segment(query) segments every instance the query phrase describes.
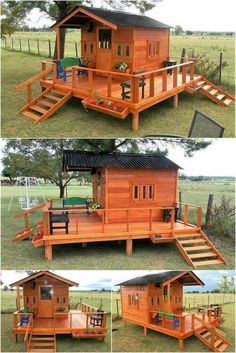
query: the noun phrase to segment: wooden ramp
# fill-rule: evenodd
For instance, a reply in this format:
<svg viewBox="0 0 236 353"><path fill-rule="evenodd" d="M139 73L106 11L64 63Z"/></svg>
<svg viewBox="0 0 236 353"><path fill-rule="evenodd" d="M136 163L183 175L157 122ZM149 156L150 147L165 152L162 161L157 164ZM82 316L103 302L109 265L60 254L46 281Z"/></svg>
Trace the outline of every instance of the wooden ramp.
<svg viewBox="0 0 236 353"><path fill-rule="evenodd" d="M214 265L221 264L227 264L226 260L222 257L218 251L203 232L200 230L193 229L193 230L186 232L175 234L176 240L176 244L182 255L187 263L195 268L202 266Z"/></svg>
<svg viewBox="0 0 236 353"><path fill-rule="evenodd" d="M228 348L230 344L228 340L227 340L224 332L220 330L209 324L205 324L203 325L205 326L195 330L194 335L199 339L213 351L216 352L223 352Z"/></svg>
<svg viewBox="0 0 236 353"><path fill-rule="evenodd" d="M220 88L209 81L203 77L201 81L197 82L198 89L202 94L206 96L214 102L222 106L228 107L229 105L235 98Z"/></svg>
<svg viewBox="0 0 236 353"><path fill-rule="evenodd" d="M45 120L49 117L54 113L72 97L72 90L66 93L57 89L51 87L48 88L37 97L32 100L19 111L19 113L35 121L35 123L41 122Z"/></svg>
<svg viewBox="0 0 236 353"><path fill-rule="evenodd" d="M44 335L38 334L31 334L31 335L28 346L27 352L56 352L56 338L55 334L42 334Z"/></svg>

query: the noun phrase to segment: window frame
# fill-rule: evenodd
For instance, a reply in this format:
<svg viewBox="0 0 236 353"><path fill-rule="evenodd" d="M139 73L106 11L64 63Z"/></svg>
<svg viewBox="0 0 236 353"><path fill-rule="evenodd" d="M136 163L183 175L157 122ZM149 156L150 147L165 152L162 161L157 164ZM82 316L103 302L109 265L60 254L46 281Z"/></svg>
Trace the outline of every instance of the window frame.
<svg viewBox="0 0 236 353"><path fill-rule="evenodd" d="M135 181L131 183L131 202L136 203L152 202L156 202L156 182L152 181L151 181L148 183L147 183L143 181Z"/></svg>
<svg viewBox="0 0 236 353"><path fill-rule="evenodd" d="M160 40L148 40L147 43L147 58L151 59L152 58L158 58L160 55Z"/></svg>

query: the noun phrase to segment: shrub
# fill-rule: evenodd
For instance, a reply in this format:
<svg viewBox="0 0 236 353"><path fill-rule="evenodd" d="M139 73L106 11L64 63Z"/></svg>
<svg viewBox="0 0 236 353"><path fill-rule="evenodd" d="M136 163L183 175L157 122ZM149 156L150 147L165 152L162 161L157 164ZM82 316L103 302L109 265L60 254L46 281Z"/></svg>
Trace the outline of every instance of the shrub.
<svg viewBox="0 0 236 353"><path fill-rule="evenodd" d="M212 218L211 227L215 234L215 235L219 236L228 237L232 237L234 236L235 226L235 208L230 205L230 200L225 198L224 195L222 198L219 206L214 205L212 213Z"/></svg>

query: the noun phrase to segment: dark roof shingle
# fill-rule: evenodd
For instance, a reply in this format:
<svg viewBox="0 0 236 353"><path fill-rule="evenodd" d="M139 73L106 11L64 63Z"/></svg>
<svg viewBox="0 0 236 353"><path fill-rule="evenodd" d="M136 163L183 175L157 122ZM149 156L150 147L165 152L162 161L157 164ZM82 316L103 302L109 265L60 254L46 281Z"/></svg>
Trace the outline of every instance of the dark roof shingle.
<svg viewBox="0 0 236 353"><path fill-rule="evenodd" d="M64 150L63 155L63 169L67 170L79 168L94 168L111 167L118 168L157 169L172 169L176 170L182 168L164 156L160 155L142 154L118 153L103 153L89 152L70 150Z"/></svg>

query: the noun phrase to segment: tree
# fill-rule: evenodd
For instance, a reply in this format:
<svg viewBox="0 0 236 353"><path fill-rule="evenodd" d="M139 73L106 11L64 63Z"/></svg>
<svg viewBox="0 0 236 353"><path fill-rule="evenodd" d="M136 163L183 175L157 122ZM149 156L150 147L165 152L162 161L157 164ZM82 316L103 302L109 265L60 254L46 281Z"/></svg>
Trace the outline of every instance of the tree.
<svg viewBox="0 0 236 353"><path fill-rule="evenodd" d="M185 33L184 32L181 26L180 25L176 25L175 28L175 34L178 35Z"/></svg>
<svg viewBox="0 0 236 353"><path fill-rule="evenodd" d="M75 173L69 173L65 176L63 172L63 149L75 149L87 151L104 152L121 152L138 153L167 154L167 146L169 145L182 147L187 155L191 157L195 152L208 146L210 142L200 141L196 141L189 139L163 140L155 139L151 140L147 139L66 139L38 139L34 140L28 139L8 139L3 151L4 157L2 161L4 167L12 177L23 176L28 176L46 179L60 188L60 198L64 198L64 190L70 181L79 175Z"/></svg>
<svg viewBox="0 0 236 353"><path fill-rule="evenodd" d="M42 12L46 14L49 18L56 21L67 14L74 6L78 5L82 5L93 6L93 0L65 1L55 1L50 0L44 1L29 1L19 0L17 1L3 1L1 6L2 14L4 18L2 22L2 35L11 35L15 31L25 24L26 17L30 12L34 8L38 8ZM103 0L103 6L106 7L118 9L126 9L131 7L135 7L142 13L152 9L156 3L164 0ZM66 29L64 28L60 28L60 57L63 58L64 56L65 39ZM54 58L56 54L56 50L55 51ZM56 43L54 48L56 49Z"/></svg>
<svg viewBox="0 0 236 353"><path fill-rule="evenodd" d="M229 277L225 275L223 275L221 281L218 282L218 287L221 293L223 293L223 304L225 301L225 295L231 291L231 289L234 289L235 291L235 281L234 277Z"/></svg>

